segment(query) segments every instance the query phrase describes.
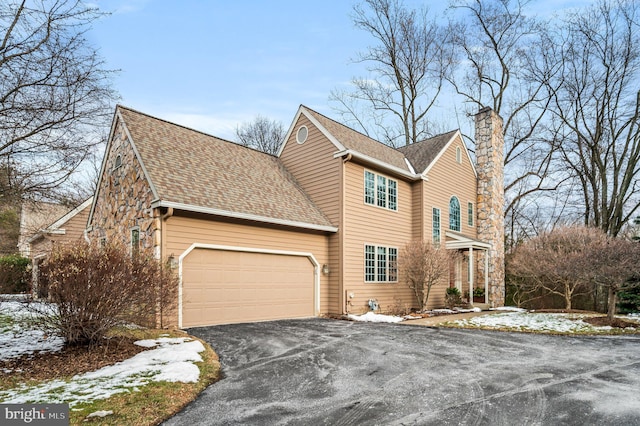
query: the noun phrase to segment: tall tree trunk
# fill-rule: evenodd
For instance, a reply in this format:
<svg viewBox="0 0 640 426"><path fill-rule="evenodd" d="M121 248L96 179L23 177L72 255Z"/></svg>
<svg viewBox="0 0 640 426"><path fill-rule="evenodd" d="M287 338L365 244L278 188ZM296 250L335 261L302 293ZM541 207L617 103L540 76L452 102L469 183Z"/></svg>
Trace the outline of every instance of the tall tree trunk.
<svg viewBox="0 0 640 426"><path fill-rule="evenodd" d="M617 291L615 290L613 286L609 286L608 291L608 314L607 316L609 321L613 321L614 316L616 311Z"/></svg>
<svg viewBox="0 0 640 426"><path fill-rule="evenodd" d="M571 310L572 308L572 293L569 286L565 283L565 290L564 294L565 300L565 309L567 310Z"/></svg>

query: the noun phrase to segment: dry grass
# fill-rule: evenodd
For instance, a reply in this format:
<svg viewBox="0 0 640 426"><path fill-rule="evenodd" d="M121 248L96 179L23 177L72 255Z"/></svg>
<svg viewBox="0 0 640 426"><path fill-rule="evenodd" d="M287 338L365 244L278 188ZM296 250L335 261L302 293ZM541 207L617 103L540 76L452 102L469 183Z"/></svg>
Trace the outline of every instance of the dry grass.
<svg viewBox="0 0 640 426"><path fill-rule="evenodd" d="M197 383L183 383L153 382L134 391L115 395L107 399L76 405L70 412L70 424L127 425L145 426L159 424L182 409L210 384L218 380L220 375L220 366L217 354L202 340L206 351L200 353L204 361L195 363L200 370L200 376ZM15 368L19 366L20 372L3 373L0 379L0 389L9 389L21 383L33 385L52 379L70 379L73 375L95 370L131 357L145 349L132 343L136 340L157 338L168 333L172 337L184 337L189 335L181 331L153 330L119 330L111 334L108 344L89 347L67 348L56 354L43 354L0 363L0 367ZM90 413L102 411L114 411L111 415L102 418L98 417L86 418Z"/></svg>

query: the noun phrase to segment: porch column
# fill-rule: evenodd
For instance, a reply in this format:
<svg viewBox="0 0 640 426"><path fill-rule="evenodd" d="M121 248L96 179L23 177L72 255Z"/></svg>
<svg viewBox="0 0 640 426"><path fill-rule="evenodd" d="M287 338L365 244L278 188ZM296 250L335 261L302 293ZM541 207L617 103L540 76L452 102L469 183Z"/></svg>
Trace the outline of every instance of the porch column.
<svg viewBox="0 0 640 426"><path fill-rule="evenodd" d="M469 295L471 304L473 304L473 299L474 281L475 267L473 257L473 248L471 245L469 248L469 259L468 263L469 273Z"/></svg>
<svg viewBox="0 0 640 426"><path fill-rule="evenodd" d="M485 303L489 303L488 299L489 293L488 287L489 279L489 250L485 250L484 263L484 276L485 298Z"/></svg>

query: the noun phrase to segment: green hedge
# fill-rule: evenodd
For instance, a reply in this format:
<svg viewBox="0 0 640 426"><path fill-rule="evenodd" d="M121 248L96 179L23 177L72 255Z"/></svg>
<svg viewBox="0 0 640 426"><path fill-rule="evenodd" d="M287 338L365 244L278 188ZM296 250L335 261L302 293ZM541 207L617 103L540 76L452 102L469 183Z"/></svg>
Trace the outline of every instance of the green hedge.
<svg viewBox="0 0 640 426"><path fill-rule="evenodd" d="M8 255L0 257L0 293L5 294L24 293L30 291L30 267L31 263L30 259L17 255Z"/></svg>

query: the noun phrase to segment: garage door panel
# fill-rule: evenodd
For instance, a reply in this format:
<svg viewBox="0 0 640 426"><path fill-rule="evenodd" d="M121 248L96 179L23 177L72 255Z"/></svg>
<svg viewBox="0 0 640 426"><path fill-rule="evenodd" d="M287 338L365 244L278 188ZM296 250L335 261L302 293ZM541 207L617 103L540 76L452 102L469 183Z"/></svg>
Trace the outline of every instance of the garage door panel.
<svg viewBox="0 0 640 426"><path fill-rule="evenodd" d="M183 327L240 322L314 316L314 266L307 257L266 253L253 253L225 250L195 249L183 259L182 283L183 289L182 319Z"/></svg>

